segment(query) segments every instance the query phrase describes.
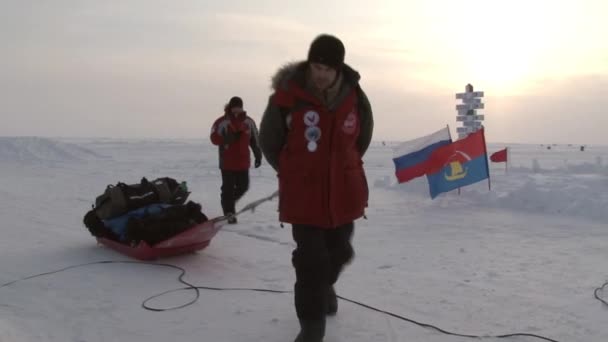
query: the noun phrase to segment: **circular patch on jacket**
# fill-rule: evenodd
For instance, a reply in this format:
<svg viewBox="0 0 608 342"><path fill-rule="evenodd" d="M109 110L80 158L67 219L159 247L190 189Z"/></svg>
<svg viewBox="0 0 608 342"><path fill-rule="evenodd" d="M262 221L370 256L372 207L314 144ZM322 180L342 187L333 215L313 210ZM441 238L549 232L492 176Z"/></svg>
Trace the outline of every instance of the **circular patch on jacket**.
<svg viewBox="0 0 608 342"><path fill-rule="evenodd" d="M308 126L315 126L319 123L320 119L319 113L318 113L314 111L309 111L305 113L303 117L304 123Z"/></svg>
<svg viewBox="0 0 608 342"><path fill-rule="evenodd" d="M307 146L307 147L310 153L311 152L315 152L317 150L318 146L318 144L316 142L312 141L310 141Z"/></svg>
<svg viewBox="0 0 608 342"><path fill-rule="evenodd" d="M350 112L347 116L342 127L342 129L345 133L350 134L351 134L355 133L357 122L357 117L355 113L354 112Z"/></svg>
<svg viewBox="0 0 608 342"><path fill-rule="evenodd" d="M315 142L319 140L321 136L321 131L319 127L315 126L309 126L305 131L305 137L307 141L311 142Z"/></svg>

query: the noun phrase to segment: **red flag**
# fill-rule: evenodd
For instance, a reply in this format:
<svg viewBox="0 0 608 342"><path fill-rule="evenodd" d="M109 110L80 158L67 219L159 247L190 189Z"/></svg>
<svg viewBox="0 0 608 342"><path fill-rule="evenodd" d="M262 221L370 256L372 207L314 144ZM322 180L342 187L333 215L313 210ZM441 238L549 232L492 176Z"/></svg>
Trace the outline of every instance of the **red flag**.
<svg viewBox="0 0 608 342"><path fill-rule="evenodd" d="M507 160L507 148L505 148L501 150L494 153L490 156L490 160L493 162L506 162Z"/></svg>
<svg viewBox="0 0 608 342"><path fill-rule="evenodd" d="M449 163L450 159L457 155L464 159L460 160L461 164L482 156L487 161L487 154L484 136L484 130L480 129L464 138L447 145L442 146L433 151L429 159L426 174L433 174L444 168Z"/></svg>

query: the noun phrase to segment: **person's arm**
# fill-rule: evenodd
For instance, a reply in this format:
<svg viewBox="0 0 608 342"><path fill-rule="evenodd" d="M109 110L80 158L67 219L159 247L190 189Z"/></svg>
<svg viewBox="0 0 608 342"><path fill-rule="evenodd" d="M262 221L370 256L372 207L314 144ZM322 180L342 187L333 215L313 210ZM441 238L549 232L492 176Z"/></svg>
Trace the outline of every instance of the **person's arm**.
<svg viewBox="0 0 608 342"><path fill-rule="evenodd" d="M258 143L259 136L257 128L254 120L250 118L249 117L250 136L250 140L249 145L253 152L255 160L254 166L257 168L261 165L262 154Z"/></svg>
<svg viewBox="0 0 608 342"><path fill-rule="evenodd" d="M213 125L211 131L210 138L211 142L215 145L226 145L231 144L236 141L240 138L241 132L232 132L228 127L230 122L225 122L223 118L219 118Z"/></svg>
<svg viewBox="0 0 608 342"><path fill-rule="evenodd" d="M287 134L287 128L285 120L285 116L287 109L278 107L273 101L273 95L269 99L268 104L261 120L258 143L265 158L272 167L277 171L279 167L279 155L285 143Z"/></svg>
<svg viewBox="0 0 608 342"><path fill-rule="evenodd" d="M358 86L358 104L360 119L360 132L359 136L357 140L357 146L362 157L364 155L370 144L372 139L374 122L373 119L373 114L370 102L363 90Z"/></svg>

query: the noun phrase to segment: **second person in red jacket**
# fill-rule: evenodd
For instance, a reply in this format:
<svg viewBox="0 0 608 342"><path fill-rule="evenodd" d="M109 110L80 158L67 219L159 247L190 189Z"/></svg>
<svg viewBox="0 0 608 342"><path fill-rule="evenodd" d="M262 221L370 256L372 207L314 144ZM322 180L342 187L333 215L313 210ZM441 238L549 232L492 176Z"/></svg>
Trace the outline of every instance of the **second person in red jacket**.
<svg viewBox="0 0 608 342"><path fill-rule="evenodd" d="M257 169L261 164L262 155L258 145L258 131L254 120L249 117L243 109L243 100L236 96L230 99L229 103L225 106L224 115L217 119L212 126L210 138L213 144L218 146L219 154L219 165L222 174L221 203L224 215L230 216L228 222L232 224L237 223L236 217L232 216L235 212L235 203L245 194L249 187L249 169L251 165L249 147L253 151L255 160L254 165Z"/></svg>

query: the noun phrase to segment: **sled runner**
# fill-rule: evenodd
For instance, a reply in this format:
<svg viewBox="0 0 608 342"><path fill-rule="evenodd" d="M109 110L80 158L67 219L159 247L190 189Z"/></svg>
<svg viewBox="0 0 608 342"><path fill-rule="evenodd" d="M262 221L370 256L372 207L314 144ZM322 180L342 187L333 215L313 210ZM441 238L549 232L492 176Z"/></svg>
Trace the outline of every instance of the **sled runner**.
<svg viewBox="0 0 608 342"><path fill-rule="evenodd" d="M152 260L160 258L194 252L203 249L209 245L211 240L226 222L224 218L215 218L196 225L172 237L152 245L150 245L144 241L140 241L138 245L133 246L103 237L97 237L97 242L120 253L139 260Z"/></svg>

